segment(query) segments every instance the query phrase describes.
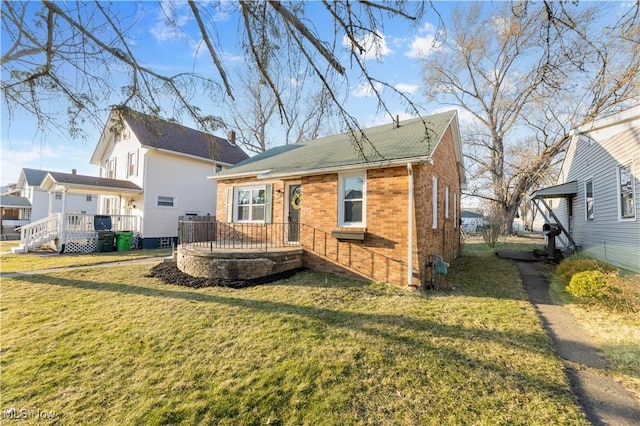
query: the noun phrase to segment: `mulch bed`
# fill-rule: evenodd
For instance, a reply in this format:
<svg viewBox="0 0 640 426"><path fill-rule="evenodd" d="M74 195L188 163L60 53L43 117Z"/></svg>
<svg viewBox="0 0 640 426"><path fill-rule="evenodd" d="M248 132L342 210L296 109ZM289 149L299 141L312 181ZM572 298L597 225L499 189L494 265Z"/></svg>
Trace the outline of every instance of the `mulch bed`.
<svg viewBox="0 0 640 426"><path fill-rule="evenodd" d="M152 268L149 275L159 279L168 284L177 285L194 288L215 287L244 288L268 283L289 278L304 269L302 268L296 269L276 274L249 280L231 280L220 278L202 278L194 277L179 270L175 263L160 263Z"/></svg>

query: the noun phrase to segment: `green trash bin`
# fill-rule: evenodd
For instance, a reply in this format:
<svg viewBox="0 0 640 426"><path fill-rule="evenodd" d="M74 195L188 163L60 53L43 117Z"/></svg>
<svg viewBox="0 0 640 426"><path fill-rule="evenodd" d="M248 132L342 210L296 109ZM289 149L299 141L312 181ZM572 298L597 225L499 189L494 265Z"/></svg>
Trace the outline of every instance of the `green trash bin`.
<svg viewBox="0 0 640 426"><path fill-rule="evenodd" d="M131 243L133 235L133 232L129 231L124 231L116 234L116 247L118 252L129 251L131 248Z"/></svg>

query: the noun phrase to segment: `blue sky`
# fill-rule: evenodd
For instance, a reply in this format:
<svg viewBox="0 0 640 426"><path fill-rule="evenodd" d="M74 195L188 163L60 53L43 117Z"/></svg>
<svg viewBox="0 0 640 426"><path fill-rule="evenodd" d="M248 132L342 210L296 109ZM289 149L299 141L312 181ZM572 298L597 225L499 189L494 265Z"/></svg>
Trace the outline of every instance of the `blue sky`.
<svg viewBox="0 0 640 426"><path fill-rule="evenodd" d="M17 181L20 169L25 167L55 171L70 172L74 167L80 174L98 175L98 168L88 163L103 127L85 127L86 137L80 140L71 139L66 133L53 131L45 133L38 131L36 119L19 111L9 122L6 107L2 102L0 135L1 143L1 185ZM168 74L194 70L206 73L213 68L210 58L196 35L195 24L188 16L186 3L174 2L176 9L164 9L177 23L181 31L177 32L164 23L164 15L159 2L142 2L137 8L130 2L116 2L114 7L121 9L121 16L135 16L136 23L129 33L129 42L135 49L139 60L146 65ZM434 46L434 37L438 28L438 16L432 11L427 10L421 22L411 25L402 19L386 20L378 32L384 40L378 60L370 51L367 57L367 64L372 74L405 93L428 114L451 108L426 103L422 94L421 63ZM219 32L219 41L223 49L222 57L231 77L242 68L244 60L236 39L240 32L237 16L231 13L236 6L235 2L222 2L221 10L210 18L215 22ZM349 97L345 104L348 111L365 127L391 121L377 110L377 103L360 84L356 74L350 71L348 79ZM312 17L316 30L322 37L333 38L333 26L322 19L320 4L310 4L308 16ZM394 96L386 99L393 114L408 119L405 106ZM455 4L463 3L435 1L435 7L445 23ZM212 115L221 115L220 102L203 102ZM118 99L105 100L102 122L107 118L109 105L118 103ZM348 67L348 53L345 47L341 57ZM184 118L183 125L196 128L193 123ZM2 37L2 52L6 51L6 37ZM226 130L221 129L217 136L226 136ZM469 115L462 113L460 119L465 120ZM61 115L62 124L65 117Z"/></svg>
<svg viewBox="0 0 640 426"><path fill-rule="evenodd" d="M7 111L3 102L1 126L1 185L17 181L20 169L25 167L55 171L70 172L73 167L81 174L98 175L98 168L88 163L102 128L84 127L88 137L81 140L72 139L63 132L49 132L45 134L37 130L37 122L35 118L18 111L10 122ZM186 33L177 33L164 24L160 5L155 2L144 2L136 10L131 3L123 2L116 5L125 13L136 14L139 18L129 41L136 47L143 63L167 73L196 69L205 70L211 67L211 61L191 29L193 22L186 18L186 11L180 6L171 12L176 21ZM424 104L421 100L420 83L420 57L426 53L431 45L437 23L437 15L427 12L422 21L414 27L401 20L386 21L380 33L384 40L379 61L369 52L367 63L374 75L387 81L398 89L410 95L416 102ZM377 112L376 102L359 83L354 74L350 74L348 109L364 127L391 120ZM224 2L223 9L215 18L224 50L223 58L231 75L243 64L244 60L235 38L239 32L237 18L226 13ZM397 99L389 99L393 113L406 118L405 108ZM438 2L439 13L448 13L450 3ZM332 29L331 25L316 24L316 29L321 34ZM184 120L183 124L195 128L192 122ZM7 49L3 36L3 52ZM226 135L225 131L221 130L219 136ZM106 107L102 119L107 117ZM347 58L346 49L342 58ZM233 2L226 5L233 8ZM211 114L221 114L218 110Z"/></svg>

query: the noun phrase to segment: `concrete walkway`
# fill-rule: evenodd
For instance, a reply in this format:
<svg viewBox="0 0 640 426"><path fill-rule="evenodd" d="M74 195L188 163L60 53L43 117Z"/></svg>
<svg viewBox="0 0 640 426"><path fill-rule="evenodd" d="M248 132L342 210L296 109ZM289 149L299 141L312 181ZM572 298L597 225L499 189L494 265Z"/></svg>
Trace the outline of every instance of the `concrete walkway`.
<svg viewBox="0 0 640 426"><path fill-rule="evenodd" d="M640 425L640 403L631 392L614 380L598 371L606 368L606 361L592 343L584 330L567 309L561 306L553 304L549 295L549 279L536 267L536 263L514 259L530 301L535 307L545 329L551 338L558 355L564 360L565 370L573 390L587 417L593 425L632 426Z"/></svg>

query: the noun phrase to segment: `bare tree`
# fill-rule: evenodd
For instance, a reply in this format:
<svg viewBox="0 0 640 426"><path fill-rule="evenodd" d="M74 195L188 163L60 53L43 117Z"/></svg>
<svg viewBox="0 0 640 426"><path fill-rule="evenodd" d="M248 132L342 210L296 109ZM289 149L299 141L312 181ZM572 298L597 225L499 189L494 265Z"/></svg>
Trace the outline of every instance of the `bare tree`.
<svg viewBox="0 0 640 426"><path fill-rule="evenodd" d="M515 2L504 4L499 13L489 14L482 3L456 9L441 47L425 61L424 74L427 95L434 100L464 109L475 119L465 133L465 154L470 161L469 194L489 200L504 213L510 233L513 220L524 197L544 180L567 147L570 129L628 106L629 101L638 102L637 76L640 71L638 2L630 5L630 10L612 27L601 26L601 13L607 6L600 4L592 7L558 2Z"/></svg>
<svg viewBox="0 0 640 426"><path fill-rule="evenodd" d="M258 72L249 68L237 74L238 85L242 90L243 96L230 103L224 120L238 132L238 141L249 151L260 153L275 145L287 144L314 139L333 130L331 119L334 117L334 110L327 89L323 87L310 87L304 73L299 72L297 78L285 78L280 70L276 69L271 73L277 85L277 91L283 101L283 106L287 120L278 119L278 103L272 91L265 83Z"/></svg>
<svg viewBox="0 0 640 426"><path fill-rule="evenodd" d="M274 79L272 62L284 52L297 51L311 75L321 83L323 95L334 105L344 127L353 131L356 148L366 141L354 116L344 109L344 100L335 88L348 85L346 70L350 67L359 73L359 78L371 84L380 109L391 115L379 86L405 101L410 110L418 111L407 96L371 73L362 54L366 50L363 40L370 40L376 46L380 44L380 31L386 18L393 17L412 23L419 22L425 7L423 2L323 0L319 3L325 16L320 24L334 26L333 38L326 40L319 37L314 21L305 13L311 4L306 2L254 1L240 0L236 3L188 1L186 9L197 28L197 33L188 36L198 38L213 64L207 73L185 70L170 74L146 64L136 55L134 30L139 14L135 11L123 16L119 2L56 2L44 0L40 2L1 2L3 34L2 55L2 94L10 114L21 109L36 116L42 126L61 127L58 118L51 110L67 111L67 128L76 136L88 119L95 125L101 124L101 114L113 103L153 115L174 116L186 113L199 123L203 130L214 130L223 124L221 118L207 114L205 106L196 103L196 94L218 103L236 97L224 58L215 16L220 9L237 18L241 31L239 42L244 49L247 62L258 71L264 84L274 95L279 116L290 127L294 119L285 106L285 99ZM180 4L167 1L161 3L166 15L166 24L178 32L184 31L169 12ZM344 56L343 38L349 41L348 55ZM126 80L124 84L114 86L115 77ZM145 8L149 3L137 2L137 8Z"/></svg>

